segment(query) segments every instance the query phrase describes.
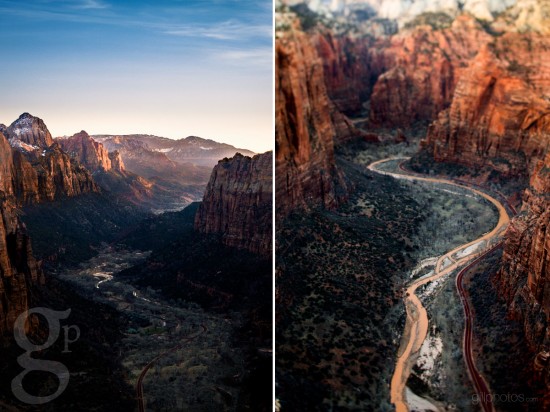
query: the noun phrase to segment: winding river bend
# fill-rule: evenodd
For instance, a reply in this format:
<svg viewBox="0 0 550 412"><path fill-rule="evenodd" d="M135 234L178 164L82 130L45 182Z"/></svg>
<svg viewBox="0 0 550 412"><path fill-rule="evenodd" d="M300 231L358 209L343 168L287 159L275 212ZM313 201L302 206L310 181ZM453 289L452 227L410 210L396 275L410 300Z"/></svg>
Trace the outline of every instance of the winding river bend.
<svg viewBox="0 0 550 412"><path fill-rule="evenodd" d="M481 256L474 251L484 250L488 251L500 242L503 233L509 222L509 216L504 206L495 198L479 190L451 180L397 173L379 170L377 167L386 162L398 160L395 158L378 160L368 166L369 170L396 178L412 181L421 181L456 186L470 191L492 203L498 209L499 217L497 225L490 231L477 239L457 247L441 256L437 260L434 271L413 281L406 289L404 300L407 315L405 327L403 332L395 368L391 381L391 401L395 406L397 412L404 412L409 411L406 395L406 382L416 361L418 353L427 335L428 327L428 318L426 310L415 292L419 287L442 277L468 263L472 263ZM471 309L462 289L461 275L457 282L457 288L462 302L465 315L465 333L463 343L463 352L471 379L480 399L487 399L489 392L488 385L476 368L472 358L471 347ZM482 402L482 406L485 411L492 411L494 406L489 402ZM398 158L403 161L408 158Z"/></svg>

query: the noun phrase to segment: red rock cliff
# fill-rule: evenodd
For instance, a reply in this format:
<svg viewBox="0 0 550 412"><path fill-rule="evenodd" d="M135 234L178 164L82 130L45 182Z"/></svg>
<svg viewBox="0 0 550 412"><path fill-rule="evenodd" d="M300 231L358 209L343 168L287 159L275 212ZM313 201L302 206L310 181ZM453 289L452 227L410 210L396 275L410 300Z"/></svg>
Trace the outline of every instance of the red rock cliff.
<svg viewBox="0 0 550 412"><path fill-rule="evenodd" d="M99 191L98 187L94 182L90 172L69 157L51 137L50 133L42 120L26 113L22 115L5 130L6 137L12 147L11 154L13 161L13 171L12 175L14 191L19 204L26 204L52 200L66 196L71 197L85 193Z"/></svg>
<svg viewBox="0 0 550 412"><path fill-rule="evenodd" d="M10 333L13 329L14 322L18 315L28 309L29 293L29 287L34 283L43 282L43 276L38 263L33 256L30 241L23 226L16 213L16 200L14 196L14 165L12 159L12 150L4 135L0 132L0 335Z"/></svg>
<svg viewBox="0 0 550 412"><path fill-rule="evenodd" d="M338 199L345 191L345 184L334 163L334 139L337 133L332 117L333 106L327 95L322 62L307 35L302 32L295 21L288 30L276 33L276 175L276 212L278 217L283 217L295 208L306 208L321 205L331 208L337 205Z"/></svg>
<svg viewBox="0 0 550 412"><path fill-rule="evenodd" d="M61 148L73 158L83 165L89 170L93 172L98 171L109 171L112 169L123 170L123 165L120 158L116 161L116 169L112 162L111 157L105 147L100 143L93 140L84 130L68 138L57 138L56 140L59 144Z"/></svg>
<svg viewBox="0 0 550 412"><path fill-rule="evenodd" d="M436 119L439 112L448 107L451 102L457 83L461 78L467 65L481 47L489 42L491 38L474 18L468 15L463 15L456 18L450 27L438 30L426 25L402 31L391 37L389 45L380 45L370 53L371 60L378 61L377 66L385 70L376 80L370 100L370 119L373 124L390 127L408 127L417 121L430 121Z"/></svg>
<svg viewBox="0 0 550 412"><path fill-rule="evenodd" d="M520 214L514 218L508 231L502 262L502 266L497 278L499 289L508 303L512 315L523 323L528 343L533 352L537 355L535 359L535 368L546 383L549 395L546 404L550 406L550 360L547 356L550 352L550 195L550 152L544 160L539 162L536 167L530 185L524 196L524 203Z"/></svg>
<svg viewBox="0 0 550 412"><path fill-rule="evenodd" d="M536 34L526 34L508 33L496 39L494 43L482 48L458 83L449 109L440 113L438 118L430 127L425 144L436 161L445 161L463 164L470 167L489 166L506 174L529 173L550 148L550 101L542 96L550 96L550 50L547 45L547 38Z"/></svg>
<svg viewBox="0 0 550 412"><path fill-rule="evenodd" d="M226 245L247 250L270 257L272 249L272 197L273 191L272 174L273 152L267 152L251 158L238 153L231 159L223 159L214 167L201 204L198 210L195 220L195 229L203 233L216 233L222 235L222 242Z"/></svg>

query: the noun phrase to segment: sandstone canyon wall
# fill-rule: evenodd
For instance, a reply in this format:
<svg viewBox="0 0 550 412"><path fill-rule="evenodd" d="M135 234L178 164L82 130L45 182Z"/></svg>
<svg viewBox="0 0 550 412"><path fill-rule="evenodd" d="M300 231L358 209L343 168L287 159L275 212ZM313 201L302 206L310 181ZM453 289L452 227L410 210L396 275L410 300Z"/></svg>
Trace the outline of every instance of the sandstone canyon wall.
<svg viewBox="0 0 550 412"><path fill-rule="evenodd" d="M28 309L29 291L32 285L43 282L43 276L39 264L33 256L30 240L26 233L25 228L17 214L17 203L14 185L15 181L12 149L4 135L0 132L0 336L12 332L14 323L19 314Z"/></svg>
<svg viewBox="0 0 550 412"><path fill-rule="evenodd" d="M62 149L81 164L89 170L93 172L98 171L108 171L112 170L122 172L124 171L124 166L119 154L116 150L110 154L104 146L104 145L92 139L85 131L83 131L67 138L62 138L56 139Z"/></svg>
<svg viewBox="0 0 550 412"><path fill-rule="evenodd" d="M233 158L220 160L213 170L202 201L195 218L195 229L202 233L220 234L224 245L247 250L271 258L272 244L272 201L273 189L272 176L273 152L267 152L253 157L244 156L238 153Z"/></svg>
<svg viewBox="0 0 550 412"><path fill-rule="evenodd" d="M70 156L61 149L58 143L53 140L50 133L42 120L27 113L24 113L4 131L5 135L12 149L14 171L12 175L15 194L18 202L22 204L28 204L54 200L64 197L71 197L90 192L98 192L99 188L95 183L89 171L78 163L71 160Z"/></svg>
<svg viewBox="0 0 550 412"><path fill-rule="evenodd" d="M488 166L505 174L529 174L550 148L550 50L547 37L534 33L507 33L481 49L457 85L450 108L440 113L438 119L430 126L425 145L435 160L462 164L474 168Z"/></svg>
<svg viewBox="0 0 550 412"><path fill-rule="evenodd" d="M307 208L321 205L328 208L336 207L340 198L345 197L345 183L334 162L334 140L338 133L333 122L333 105L327 94L322 61L308 36L301 31L298 21L290 19L288 23L288 29L276 31L276 83L275 87L276 99L276 212L279 219L297 208Z"/></svg>
<svg viewBox="0 0 550 412"><path fill-rule="evenodd" d="M539 161L532 176L530 187L524 194L524 203L520 214L513 219L507 233L501 267L496 280L498 287L508 304L511 315L523 323L528 345L536 355L535 367L546 386L550 389L550 198L550 152L543 161ZM550 392L545 400L545 405L550 405Z"/></svg>

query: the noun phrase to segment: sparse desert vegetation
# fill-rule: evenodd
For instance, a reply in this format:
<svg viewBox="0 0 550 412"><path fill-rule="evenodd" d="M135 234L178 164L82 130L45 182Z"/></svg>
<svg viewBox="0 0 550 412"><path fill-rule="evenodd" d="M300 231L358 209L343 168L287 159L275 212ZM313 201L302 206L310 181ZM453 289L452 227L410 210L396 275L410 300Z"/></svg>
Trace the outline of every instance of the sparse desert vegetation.
<svg viewBox="0 0 550 412"><path fill-rule="evenodd" d="M277 260L277 388L283 411L286 405L291 410L305 409L392 410L389 400L389 380L392 374L401 331L404 325L404 310L400 299L403 286L408 283L411 271L420 260L437 255L477 237L492 228L496 221L495 210L483 201L440 186L401 182L389 177L374 174L366 169L367 164L390 153L399 154L399 150L383 144L370 146L367 154L339 148L338 163L355 190L346 204L335 211L317 210L311 214L292 214L278 231ZM448 310L459 316L462 310L458 300ZM447 356L457 356L452 350Z"/></svg>

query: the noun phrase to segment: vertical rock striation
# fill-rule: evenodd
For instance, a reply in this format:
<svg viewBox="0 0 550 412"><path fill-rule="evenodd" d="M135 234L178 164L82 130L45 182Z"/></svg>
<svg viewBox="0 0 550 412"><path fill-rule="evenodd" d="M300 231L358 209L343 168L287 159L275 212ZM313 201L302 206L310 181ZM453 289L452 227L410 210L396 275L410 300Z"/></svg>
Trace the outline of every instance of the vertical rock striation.
<svg viewBox="0 0 550 412"><path fill-rule="evenodd" d="M195 220L195 229L202 233L212 233L221 235L222 241L225 245L248 250L255 253L270 257L272 249L272 196L273 192L272 175L273 152L268 152L249 158L238 153L233 158L220 160L213 170L202 202L197 212Z"/></svg>
<svg viewBox="0 0 550 412"><path fill-rule="evenodd" d="M70 156L62 150L58 143L53 140L50 133L42 120L25 112L5 130L5 137L13 149L11 155L14 169L12 175L14 190L18 203L27 204L49 201L64 197L72 197L85 193L100 191L89 172L77 162L71 160Z"/></svg>
<svg viewBox="0 0 550 412"><path fill-rule="evenodd" d="M12 156L12 150L4 135L0 132L0 335L12 332L15 319L22 312L28 309L29 290L32 284L43 282L43 276L38 263L33 256L30 240L26 233L25 228L19 219L16 212L17 202L15 196L16 191L14 187L15 181L14 174L15 168Z"/></svg>
<svg viewBox="0 0 550 412"><path fill-rule="evenodd" d="M448 28L437 30L427 24L403 31L393 36L389 43L379 51L371 53L371 59L378 60L377 66L384 70L376 80L370 100L370 119L373 124L389 127L409 127L418 121L431 121L437 118L437 114L451 104L457 82L461 79L467 65L475 56L480 47L489 42L491 38L474 18L468 15L458 16Z"/></svg>
<svg viewBox="0 0 550 412"><path fill-rule="evenodd" d="M331 113L332 105L327 94L322 62L308 37L299 28L297 21L293 21L289 30L277 32L276 51L276 197L276 212L278 217L283 217L296 208L307 208L321 205L328 208L336 207L340 198L345 197L345 183L334 162L334 140L336 132Z"/></svg>
<svg viewBox="0 0 550 412"><path fill-rule="evenodd" d="M474 168L487 166L506 175L529 174L550 148L550 58L546 37L531 33L524 34L508 33L489 45L482 48L457 85L450 108L440 113L438 118L429 128L425 146L436 161L459 163Z"/></svg>
<svg viewBox="0 0 550 412"><path fill-rule="evenodd" d="M506 300L511 314L523 323L528 345L536 356L534 366L550 394L550 255L550 153L538 163L531 179L530 188L525 191L524 203L520 214L514 218L508 231L502 261L502 266L496 278L499 289ZM550 395L544 402L550 406Z"/></svg>
<svg viewBox="0 0 550 412"><path fill-rule="evenodd" d="M74 159L84 166L89 170L93 172L98 171L109 171L113 168L111 159L107 150L102 144L93 140L85 131L83 131L67 138L60 138L56 139L61 148Z"/></svg>

